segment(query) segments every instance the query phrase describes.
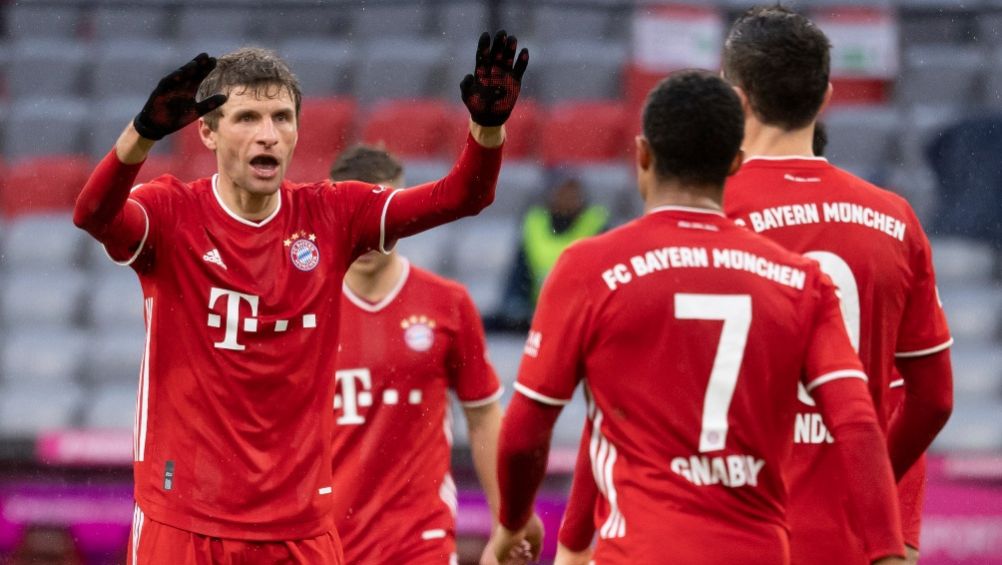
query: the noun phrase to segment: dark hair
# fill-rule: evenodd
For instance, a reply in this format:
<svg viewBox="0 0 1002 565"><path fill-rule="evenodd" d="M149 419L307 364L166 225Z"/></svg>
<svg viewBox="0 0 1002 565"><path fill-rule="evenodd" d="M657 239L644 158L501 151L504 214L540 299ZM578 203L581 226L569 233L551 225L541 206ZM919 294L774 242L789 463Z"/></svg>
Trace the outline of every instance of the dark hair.
<svg viewBox="0 0 1002 565"><path fill-rule="evenodd" d="M823 156L828 142L827 128L823 122L819 121L815 123L815 127L812 143L812 151L815 156Z"/></svg>
<svg viewBox="0 0 1002 565"><path fill-rule="evenodd" d="M674 73L659 83L648 95L643 112L643 132L653 151L657 176L668 179L676 179L690 186L722 186L740 149L744 133L744 118L740 100L730 85L720 77L705 71L687 70Z"/></svg>
<svg viewBox="0 0 1002 565"><path fill-rule="evenodd" d="M244 47L218 58L216 67L200 84L197 95L199 100L218 93L229 94L236 88L249 89L262 96L275 97L283 90L287 91L294 101L297 120L301 109L302 95L298 80L285 62L274 52L267 49L252 47ZM203 116L210 129L215 130L222 113L221 109L216 109Z"/></svg>
<svg viewBox="0 0 1002 565"><path fill-rule="evenodd" d="M726 78L745 92L754 113L762 122L789 130L803 128L815 119L821 108L829 84L831 43L825 34L807 18L784 7L778 6L752 8L734 23L726 40L723 53L723 71Z"/></svg>
<svg viewBox="0 0 1002 565"><path fill-rule="evenodd" d="M358 144L343 151L335 160L331 167L329 176L333 181L356 180L376 184L394 180L400 176L403 170L402 164L384 149L370 145Z"/></svg>

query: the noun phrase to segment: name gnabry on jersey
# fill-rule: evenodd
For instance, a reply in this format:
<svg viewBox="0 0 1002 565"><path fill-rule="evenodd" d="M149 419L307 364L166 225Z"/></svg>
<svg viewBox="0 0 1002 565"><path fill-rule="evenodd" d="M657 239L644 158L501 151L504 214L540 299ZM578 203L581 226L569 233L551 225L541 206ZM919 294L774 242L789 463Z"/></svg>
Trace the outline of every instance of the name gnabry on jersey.
<svg viewBox="0 0 1002 565"><path fill-rule="evenodd" d="M683 477L696 486L721 485L733 488L741 487L746 485L757 486L758 482L757 477L765 464L764 460L745 455L733 455L708 457L694 455L689 457L676 457L672 459L670 467L673 472Z"/></svg>
<svg viewBox="0 0 1002 565"><path fill-rule="evenodd" d="M753 229L760 233L768 230L797 225L824 223L852 223L865 226L886 234L900 241L904 241L906 226L901 220L863 205L846 202L826 202L821 204L821 211L816 203L794 204L772 207L749 213L748 217Z"/></svg>
<svg viewBox="0 0 1002 565"><path fill-rule="evenodd" d="M806 273L799 269L774 262L749 252L731 249L714 249L710 251L702 247L673 247L654 249L630 258L627 264L621 262L602 272L602 279L610 290L616 290L619 285L628 284L636 278L643 277L653 273L674 268L713 268L745 271L783 285L802 290L806 281Z"/></svg>

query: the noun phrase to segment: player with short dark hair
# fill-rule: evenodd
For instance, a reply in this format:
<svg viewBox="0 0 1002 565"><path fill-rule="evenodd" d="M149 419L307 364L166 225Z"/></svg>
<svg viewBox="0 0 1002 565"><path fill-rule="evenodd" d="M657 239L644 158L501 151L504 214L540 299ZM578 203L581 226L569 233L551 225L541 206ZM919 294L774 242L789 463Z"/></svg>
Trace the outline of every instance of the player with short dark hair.
<svg viewBox="0 0 1002 565"><path fill-rule="evenodd" d="M453 170L443 180L401 192L362 182L317 182L297 185L283 180L298 138L300 89L286 64L269 50L242 49L216 60L203 53L159 82L146 104L92 174L77 200L73 221L103 244L112 258L137 272L143 289L147 339L140 377L134 452L136 506L129 555L131 564L258 563L340 563L344 557L333 523L333 490L350 487L331 483L332 399L340 305L337 290L350 263L369 250L389 251L397 239L480 211L493 200L504 137L503 125L516 102L529 53L517 51L516 39L500 31L493 40L485 33L477 46L475 71L459 87L471 115L470 135ZM188 184L167 174L132 189L132 184L154 142L197 120L202 143L216 154L218 174Z"/></svg>
<svg viewBox="0 0 1002 565"><path fill-rule="evenodd" d="M613 564L675 563L788 564L784 463L791 448L797 383L812 391L824 415L840 436L838 468L852 488L881 563L900 563L904 553L890 467L860 362L848 340L833 285L816 264L728 220L721 211L723 179L740 166L744 118L738 96L723 79L703 71L684 71L663 80L648 97L643 114L643 133L636 141L638 186L647 214L619 228L574 244L562 255L544 288L525 350L514 395L503 422L499 450L501 513L495 541L499 560L510 545L520 540L545 469L550 435L557 416L579 381L585 381L589 419L589 455L598 497L591 522L599 533L594 562Z"/></svg>
<svg viewBox="0 0 1002 565"><path fill-rule="evenodd" d="M805 17L780 6L752 8L732 26L724 48L723 74L737 87L745 110L745 164L728 183L724 204L728 216L790 249L817 260L839 287L845 323L869 377L870 392L885 431L895 476L900 480L923 453L949 417L952 407L952 375L949 351L952 341L936 289L929 243L908 201L830 164L813 151L816 120L833 92L829 81L830 43L823 32ZM833 469L841 437L828 431L810 395L801 389L791 464L789 514L793 563L853 565L871 558L862 517L855 517L848 506L853 495ZM895 367L904 379L906 399L892 418L887 395ZM907 545L918 547L917 521L905 515Z"/></svg>
<svg viewBox="0 0 1002 565"><path fill-rule="evenodd" d="M457 490L450 473L451 420L447 391L455 392L464 410L474 465L495 521L497 514L496 450L501 418L499 398L503 390L487 357L484 332L477 310L464 286L412 265L395 251L385 254L371 251L356 259L345 275L341 297L341 327L334 395L333 484L350 486L333 492L335 521L345 549L346 564L454 563L456 558L455 525ZM330 169L333 182L357 180L390 188L403 186L403 167L397 159L379 147L355 145L339 155Z"/></svg>

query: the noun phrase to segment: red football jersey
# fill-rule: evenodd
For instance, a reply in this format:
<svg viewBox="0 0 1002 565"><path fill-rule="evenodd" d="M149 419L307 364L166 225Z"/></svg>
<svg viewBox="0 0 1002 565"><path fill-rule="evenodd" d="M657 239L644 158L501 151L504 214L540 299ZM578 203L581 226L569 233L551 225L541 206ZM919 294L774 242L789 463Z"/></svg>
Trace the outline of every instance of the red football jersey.
<svg viewBox="0 0 1002 565"><path fill-rule="evenodd" d="M539 402L559 405L568 402L578 381L584 378L589 396L590 454L599 496L595 523L599 538L594 559L601 563L643 563L658 555L680 562L709 562L735 555L761 563L783 563L787 557L784 474L781 468L791 449L797 380L810 390L838 378L866 378L846 336L833 286L817 265L739 227L717 212L664 206L620 228L580 242L565 251L548 280L528 338L516 390Z"/></svg>
<svg viewBox="0 0 1002 565"><path fill-rule="evenodd" d="M450 474L451 418L447 393L451 388L464 406L477 407L496 401L502 392L497 376L486 357L484 329L468 292L461 285L405 263L401 279L393 290L377 304L368 303L343 285L340 339L333 410L335 424L333 436L334 516L345 550L345 563L447 563L455 550L456 487Z"/></svg>
<svg viewBox="0 0 1002 565"><path fill-rule="evenodd" d="M260 222L246 221L227 209L215 188L215 177L187 184L165 175L133 191L130 198L141 206L148 219L147 235L129 262L139 275L145 300L147 339L142 363L135 436L135 486L137 503L151 519L174 527L215 537L271 540L315 537L333 529L330 441L334 420L329 408L332 395L340 300L332 300L332 281L337 285L356 256L381 244L381 220L391 192L372 185L352 182L281 186L276 212Z"/></svg>
<svg viewBox="0 0 1002 565"><path fill-rule="evenodd" d="M790 249L816 260L838 286L845 325L869 377L869 386L881 425L886 428L890 412L886 399L895 357L930 355L953 344L936 290L929 243L909 204L902 197L878 188L828 163L823 157L758 158L750 158L728 182L723 203L728 216ZM829 445L833 440L808 394L800 390L791 466L789 516L794 563L865 563L856 520L848 513L847 489L835 477L838 472L836 451ZM857 554L855 559L846 556L850 549Z"/></svg>

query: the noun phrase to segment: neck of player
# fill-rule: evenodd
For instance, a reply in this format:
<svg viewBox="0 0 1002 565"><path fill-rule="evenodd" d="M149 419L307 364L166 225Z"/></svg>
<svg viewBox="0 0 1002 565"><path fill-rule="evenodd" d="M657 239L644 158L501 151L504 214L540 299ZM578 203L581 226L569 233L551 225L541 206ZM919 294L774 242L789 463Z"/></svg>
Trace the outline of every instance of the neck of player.
<svg viewBox="0 0 1002 565"><path fill-rule="evenodd" d="M223 174L218 174L217 187L221 198L229 210L246 220L255 222L263 220L273 213L278 206L280 197L278 190L268 194L258 194L239 188Z"/></svg>
<svg viewBox="0 0 1002 565"><path fill-rule="evenodd" d="M344 282L355 295L370 303L377 303L384 299L398 284L403 273L404 262L395 251L388 255L383 255L376 252L371 252L362 256L352 264L345 275Z"/></svg>
<svg viewBox="0 0 1002 565"><path fill-rule="evenodd" d="M722 195L722 188L704 187L695 187L682 184L676 181L661 180L655 184L647 194L644 200L644 213L656 208L667 206L708 209L714 211L722 211L721 199Z"/></svg>
<svg viewBox="0 0 1002 565"><path fill-rule="evenodd" d="M745 121L745 134L742 149L746 159L757 156L794 156L813 157L814 122L803 128L792 130L788 130L761 122L753 116L748 116Z"/></svg>

